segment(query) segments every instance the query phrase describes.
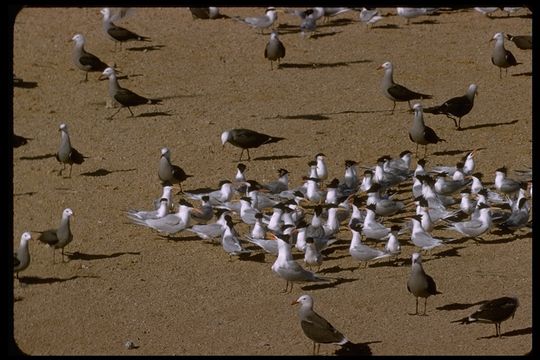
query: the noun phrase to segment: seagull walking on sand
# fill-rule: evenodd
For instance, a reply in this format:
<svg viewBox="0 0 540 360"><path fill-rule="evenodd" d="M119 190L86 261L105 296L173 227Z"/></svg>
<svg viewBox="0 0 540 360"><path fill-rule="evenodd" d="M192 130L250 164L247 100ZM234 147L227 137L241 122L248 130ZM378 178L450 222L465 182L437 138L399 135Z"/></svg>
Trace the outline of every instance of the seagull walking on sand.
<svg viewBox="0 0 540 360"><path fill-rule="evenodd" d="M36 231L41 234L39 235L38 240L53 248L53 265L55 262L55 251L58 247L61 249L62 259L62 264L64 261L64 247L68 244L73 240L73 235L70 228L70 220L73 215L73 209L67 208L63 210L61 221L59 226L55 229L51 229L43 231Z"/></svg>
<svg viewBox="0 0 540 360"><path fill-rule="evenodd" d="M409 136L410 140L416 143L416 156L418 159L418 145L424 145L424 158L426 157L428 144L436 144L440 142L445 142L446 140L439 137L432 128L425 125L423 117L423 108L421 104L418 103L413 106L414 114L413 122L411 127L409 131Z"/></svg>
<svg viewBox="0 0 540 360"><path fill-rule="evenodd" d="M407 283L407 290L416 297L416 312L409 315L419 315L418 310L418 298L420 297L424 298L424 310L423 315L426 315L427 298L433 295L442 294L437 289L436 284L432 277L425 272L423 268L420 253L412 253L412 260L411 271Z"/></svg>
<svg viewBox="0 0 540 360"><path fill-rule="evenodd" d="M68 177L71 178L72 166L74 163L79 165L83 163L86 157L74 148L71 145L67 124L62 123L59 127L59 131L61 132L61 140L60 145L57 152L56 151L55 157L58 162L62 163L63 167L58 173L59 177L65 169L65 165L68 164L70 168Z"/></svg>
<svg viewBox="0 0 540 360"><path fill-rule="evenodd" d="M237 161L241 161L244 150L246 150L248 155L248 161L251 160L249 150L251 148L257 148L265 144L273 143L286 139L282 137L271 136L266 134L251 130L243 128L237 128L225 131L221 135L221 141L224 148L226 142L228 142L234 146L242 149L239 160Z"/></svg>
<svg viewBox="0 0 540 360"><path fill-rule="evenodd" d="M72 59L75 65L81 70L85 72L85 77L84 82L88 81L88 72L102 72L109 66L98 58L98 57L84 50L85 41L85 37L81 34L75 34L72 39L75 43L74 49L73 50Z"/></svg>

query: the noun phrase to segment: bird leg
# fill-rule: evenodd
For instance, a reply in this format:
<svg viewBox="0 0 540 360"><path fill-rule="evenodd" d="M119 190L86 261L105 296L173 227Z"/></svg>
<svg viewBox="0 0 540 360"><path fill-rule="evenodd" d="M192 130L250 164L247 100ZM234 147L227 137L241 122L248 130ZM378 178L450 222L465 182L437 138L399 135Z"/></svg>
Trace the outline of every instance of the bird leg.
<svg viewBox="0 0 540 360"><path fill-rule="evenodd" d="M114 114L107 118L107 119L112 120L112 118L122 109L122 105Z"/></svg>
<svg viewBox="0 0 540 360"><path fill-rule="evenodd" d="M63 171L65 170L65 163L63 163L63 168L59 171L58 176L61 176Z"/></svg>
<svg viewBox="0 0 540 360"><path fill-rule="evenodd" d="M459 129L459 126L457 122L456 123L456 119L448 114L445 114L446 116L454 121L455 126Z"/></svg>
<svg viewBox="0 0 540 360"><path fill-rule="evenodd" d="M391 114L393 114L396 106L396 102L394 100L393 102L393 107L391 111Z"/></svg>
<svg viewBox="0 0 540 360"><path fill-rule="evenodd" d="M70 166L68 178L71 178L72 166L72 164L70 164Z"/></svg>
<svg viewBox="0 0 540 360"><path fill-rule="evenodd" d="M426 313L427 300L427 297L425 298L424 307L424 311L423 316L424 316L428 315Z"/></svg>
<svg viewBox="0 0 540 360"><path fill-rule="evenodd" d="M127 106L128 109L131 115L131 117L134 117L134 115L129 106Z"/></svg>

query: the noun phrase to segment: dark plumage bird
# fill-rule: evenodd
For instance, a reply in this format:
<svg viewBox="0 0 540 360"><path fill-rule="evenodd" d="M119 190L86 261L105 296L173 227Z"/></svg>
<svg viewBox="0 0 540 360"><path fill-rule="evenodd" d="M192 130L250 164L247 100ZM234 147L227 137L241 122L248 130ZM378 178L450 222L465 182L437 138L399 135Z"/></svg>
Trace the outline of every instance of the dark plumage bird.
<svg viewBox="0 0 540 360"><path fill-rule="evenodd" d="M506 34L506 38L511 41L520 49L524 50L528 50L532 49L532 36L530 35L521 35L515 36L508 34Z"/></svg>
<svg viewBox="0 0 540 360"><path fill-rule="evenodd" d="M508 67L519 65L523 63L517 62L517 61L512 53L504 47L504 34L501 32L497 32L490 41L496 40L495 46L492 51L491 60L493 64L499 67L500 73L500 78L502 78L502 69L504 68L507 75Z"/></svg>
<svg viewBox="0 0 540 360"><path fill-rule="evenodd" d="M230 129L232 130L224 131L221 135L221 139L223 147L228 142L234 146L238 147L242 149L239 160L237 161L241 161L244 150L247 150L248 160L250 160L250 156L249 151L250 148L257 148L262 145L277 142L285 139L286 138L272 136L247 129L243 128Z"/></svg>
<svg viewBox="0 0 540 360"><path fill-rule="evenodd" d="M286 50L283 44L278 37L278 32L274 30L271 34L268 42L266 45L264 53L265 58L269 59L271 66L271 70L273 70L273 62L276 61L278 62L278 69L279 67L280 59L285 57Z"/></svg>
<svg viewBox="0 0 540 360"><path fill-rule="evenodd" d="M454 97L448 100L441 105L432 107L425 108L423 112L430 113L437 115L442 113L453 120L457 129L459 130L461 129L460 124L461 118L469 113L472 109L474 104L474 100L477 93L477 84L470 84L466 94L458 97ZM456 117L458 118L456 122Z"/></svg>
<svg viewBox="0 0 540 360"><path fill-rule="evenodd" d="M61 133L61 142L58 150L55 155L57 161L63 163L63 168L60 170L58 175L62 175L62 173L65 169L65 165L68 164L70 165L69 177L71 177L72 167L73 164L81 165L86 157L74 148L71 145L68 130L66 124L60 124L59 129Z"/></svg>
<svg viewBox="0 0 540 360"><path fill-rule="evenodd" d="M40 241L52 247L53 249L53 264L55 261L55 250L60 247L62 254L62 262L64 262L64 247L72 241L73 237L70 228L70 219L73 215L73 211L69 208L65 208L63 212L61 221L59 227L55 229L51 229L43 231L36 231L41 234L38 238Z"/></svg>
<svg viewBox="0 0 540 360"><path fill-rule="evenodd" d="M85 39L82 34L75 34L72 39L75 43L72 55L72 59L75 65L81 70L85 72L85 79L82 81L88 81L87 77L89 72L102 72L109 66L98 58L98 57L84 50Z"/></svg>
<svg viewBox="0 0 540 360"><path fill-rule="evenodd" d="M192 15L193 19L209 19L228 18L228 16L221 14L218 7L189 7L189 9Z"/></svg>
<svg viewBox="0 0 540 360"><path fill-rule="evenodd" d="M100 11L103 16L103 27L105 32L115 43L115 51L117 42L122 46L122 43L128 41L144 41L148 42L152 40L148 37L139 35L129 30L114 24L113 21L111 10L110 8L104 8Z"/></svg>
<svg viewBox="0 0 540 360"><path fill-rule="evenodd" d="M120 87L120 86L117 80L116 73L114 69L109 67L103 71L102 75L109 77L109 94L115 101L122 106L112 115L107 119L112 119L123 107L127 107L132 117L135 115L133 113L129 107L142 105L147 104L157 104L161 103L162 99L150 99L139 95L133 92L128 89Z"/></svg>
<svg viewBox="0 0 540 360"><path fill-rule="evenodd" d="M452 322L458 322L462 324L469 324L474 322L495 324L496 330L496 336L501 337L501 332L500 327L502 322L512 317L513 318L516 310L519 305L519 300L515 297L501 297L486 302L481 305L479 309L469 316Z"/></svg>
<svg viewBox="0 0 540 360"><path fill-rule="evenodd" d="M393 101L392 115L393 113L397 102L402 102L407 101L410 108L410 101L417 99L431 99L433 95L424 94L413 91L405 87L394 82L393 77L393 66L391 62L385 62L376 69L383 69L385 70L382 83L382 91L385 96L389 99Z"/></svg>
<svg viewBox="0 0 540 360"><path fill-rule="evenodd" d="M407 282L407 290L415 296L416 300L416 311L413 315L418 315L418 298L422 296L425 300L424 305L424 311L423 315L426 315L427 298L432 295L441 294L436 288L436 284L432 277L426 274L422 266L421 257L420 253L412 253L412 263L410 275Z"/></svg>
<svg viewBox="0 0 540 360"><path fill-rule="evenodd" d="M335 344L343 346L350 343L350 342L341 332L336 329L324 318L313 310L313 298L309 295L306 294L301 296L291 304L300 304L300 308L299 312L302 329L304 333L313 343L313 356L319 353L320 344Z"/></svg>
<svg viewBox="0 0 540 360"><path fill-rule="evenodd" d="M13 138L12 136L13 142L13 147L16 148L27 144L28 140L31 140L31 138L26 138L22 136L17 135L13 133Z"/></svg>
<svg viewBox="0 0 540 360"><path fill-rule="evenodd" d="M163 183L179 184L180 188L180 191L182 191L181 183L190 177L193 177L193 175L188 175L183 169L178 166L171 163L170 156L170 151L167 147L161 148L161 156L159 164L158 175L160 179Z"/></svg>
<svg viewBox="0 0 540 360"><path fill-rule="evenodd" d="M438 137L434 130L424 124L423 115L423 108L421 104L418 103L413 106L414 111L414 115L413 124L409 132L409 139L417 144L416 151L416 156L418 159L418 145L424 145L424 158L426 157L427 147L428 144L435 144L439 142L444 142L445 140Z"/></svg>

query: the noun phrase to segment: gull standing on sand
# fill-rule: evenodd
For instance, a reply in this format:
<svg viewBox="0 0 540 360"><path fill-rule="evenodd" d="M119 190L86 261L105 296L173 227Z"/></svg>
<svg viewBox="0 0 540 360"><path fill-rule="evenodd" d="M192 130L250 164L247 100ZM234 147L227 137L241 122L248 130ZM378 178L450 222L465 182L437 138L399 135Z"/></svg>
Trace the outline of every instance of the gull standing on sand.
<svg viewBox="0 0 540 360"><path fill-rule="evenodd" d="M393 64L388 61L378 67L377 69L384 69L384 74L382 82L382 91L384 96L393 101L393 107L391 113L393 114L397 101L402 102L407 101L409 105L409 109L411 107L410 102L411 100L420 99L431 99L433 96L412 91L405 87L394 82L393 77Z"/></svg>
<svg viewBox="0 0 540 360"><path fill-rule="evenodd" d="M30 262L30 255L28 247L29 242L32 238L30 232L24 232L21 236L20 240L20 244L17 250L13 255L13 266L14 266L13 270L16 274L16 278L19 279L19 272L23 271L29 266Z"/></svg>
<svg viewBox="0 0 540 360"><path fill-rule="evenodd" d="M419 247L423 250L429 250L436 247L444 244L442 240L434 238L427 232L423 228L421 224L422 215L418 214L411 217L413 227L411 234L411 240L415 246Z"/></svg>
<svg viewBox="0 0 540 360"><path fill-rule="evenodd" d="M102 76L105 76L109 78L109 94L112 99L121 105L119 109L112 115L107 119L111 120L123 107L127 107L132 117L134 116L133 112L131 111L130 107L142 105L147 104L157 104L161 103L162 99L150 99L139 95L126 88L122 88L119 84L117 78L116 73L114 69L109 67L103 71Z"/></svg>
<svg viewBox="0 0 540 360"><path fill-rule="evenodd" d="M371 24L372 26L377 22L382 19L384 17L380 15L378 10L376 9L370 9L363 7L359 13L359 19L361 22L366 24L366 29L370 30L369 29L369 25Z"/></svg>
<svg viewBox="0 0 540 360"><path fill-rule="evenodd" d="M115 42L115 50L116 52L117 43L120 43L120 49L122 49L122 43L128 41L143 41L148 42L152 40L148 37L139 35L129 30L122 27L118 26L113 23L114 19L110 8L104 8L100 10L100 11L103 16L103 28L108 37Z"/></svg>
<svg viewBox="0 0 540 360"><path fill-rule="evenodd" d="M459 232L467 237L476 238L490 230L492 226L492 220L490 211L490 207L485 203L483 202L477 205L478 210L479 208L480 213L479 217L468 221L453 223L446 228L449 230L453 230Z"/></svg>
<svg viewBox="0 0 540 360"><path fill-rule="evenodd" d="M438 136L433 129L425 125L423 118L423 108L421 104L418 103L413 106L414 114L412 126L409 131L409 139L417 144L416 149L416 156L418 159L418 145L424 145L424 158L426 157L428 144L436 144L439 142L443 142L447 141Z"/></svg>
<svg viewBox="0 0 540 360"><path fill-rule="evenodd" d="M416 312L409 315L419 315L418 310L418 298L421 297L425 298L424 305L424 310L423 315L426 315L427 298L432 295L441 294L436 287L436 283L430 275L426 274L423 268L420 253L412 253L412 262L411 271L407 283L407 290L415 296L416 300Z"/></svg>
<svg viewBox="0 0 540 360"><path fill-rule="evenodd" d="M180 191L182 191L182 187L181 183L190 177L193 177L193 175L186 174L184 170L178 166L171 163L170 156L170 151L167 147L161 148L161 154L158 171L158 175L159 179L163 182L167 182L173 184L179 184L180 188Z"/></svg>
<svg viewBox="0 0 540 360"><path fill-rule="evenodd" d="M398 16L405 18L407 22L407 25L409 25L410 19L421 16L430 14L437 10L437 8L431 8L409 7L397 7L396 9Z"/></svg>
<svg viewBox="0 0 540 360"><path fill-rule="evenodd" d="M315 240L311 237L306 237L306 243L304 255L304 262L309 269L311 270L313 266L317 266L317 272L319 271L323 261L323 257L316 245Z"/></svg>
<svg viewBox="0 0 540 360"><path fill-rule="evenodd" d="M252 26L254 28L260 29L262 35L264 29L275 26L273 25L277 19L277 14L279 10L273 7L267 7L264 15L260 16L247 17L243 18L236 16L231 17L236 20Z"/></svg>
<svg viewBox="0 0 540 360"><path fill-rule="evenodd" d="M278 70L280 63L280 59L285 57L286 50L283 44L278 37L278 33L275 29L270 35L270 39L266 45L264 53L264 57L270 60L271 70L273 70L273 62L276 61L278 62Z"/></svg>
<svg viewBox="0 0 540 360"><path fill-rule="evenodd" d="M472 110L474 103L475 96L477 95L477 84L470 84L466 93L466 94L458 97L454 97L448 100L441 105L432 107L425 108L423 112L429 113L436 114L434 115L443 114L453 120L457 130L461 130L460 122L462 117L466 115Z"/></svg>
<svg viewBox="0 0 540 360"><path fill-rule="evenodd" d="M64 262L64 247L68 244L73 240L73 235L70 229L70 219L73 214L73 209L67 208L63 210L61 221L59 227L55 229L51 229L43 231L35 231L41 234L37 239L53 248L53 265L55 262L55 250L60 247L62 255L62 262Z"/></svg>
<svg viewBox="0 0 540 360"><path fill-rule="evenodd" d="M154 219L142 219L132 218L132 222L136 224L152 228L168 236L184 230L190 226L191 217L190 215L191 211L198 211L194 210L192 204L184 200L180 200L177 212L169 214L163 217Z"/></svg>
<svg viewBox="0 0 540 360"><path fill-rule="evenodd" d="M349 249L349 253L351 257L360 263L363 262L365 263L365 268L367 268L370 261L392 256L388 252L369 247L361 242L361 237L362 225L358 222L354 222L350 227L352 235L351 241Z"/></svg>
<svg viewBox="0 0 540 360"><path fill-rule="evenodd" d="M266 134L243 128L237 128L225 131L221 135L221 141L224 148L226 142L230 142L233 146L238 147L242 149L239 160L240 162L245 149L248 155L248 161L250 160L250 156L249 151L250 148L257 148L262 145L277 142L285 139L286 138L271 136Z"/></svg>
<svg viewBox="0 0 540 360"><path fill-rule="evenodd" d="M71 178L72 166L74 163L79 165L83 163L86 157L74 148L71 146L68 128L66 124L62 123L59 127L59 131L61 132L61 140L59 148L55 155L56 160L63 164L63 168L58 172L59 177L65 169L65 165L69 163L70 169L68 177Z"/></svg>
<svg viewBox="0 0 540 360"><path fill-rule="evenodd" d="M484 302L476 312L462 319L456 320L451 322L458 322L462 324L468 324L477 322L480 323L485 323L494 324L496 328L496 332L495 336L502 337L501 328L501 323L512 317L513 318L519 305L518 297L507 297L505 296Z"/></svg>
<svg viewBox="0 0 540 360"><path fill-rule="evenodd" d="M132 219L133 218L141 220L152 219L163 217L169 214L169 200L166 198L161 198L160 204L158 209L149 211L138 210L134 209L129 209L126 214L128 218Z"/></svg>
<svg viewBox="0 0 540 360"><path fill-rule="evenodd" d="M73 62L79 69L85 72L85 77L84 82L88 81L88 72L102 72L109 66L98 58L98 57L84 50L85 41L85 37L81 34L75 34L72 39L75 43L72 55Z"/></svg>
<svg viewBox="0 0 540 360"><path fill-rule="evenodd" d="M231 256L240 256L251 253L251 250L244 249L241 244L237 236L237 233L233 226L234 226L232 219L230 215L225 215L224 219L226 224L224 228L224 232L222 238L222 246L225 251Z"/></svg>
<svg viewBox="0 0 540 360"><path fill-rule="evenodd" d="M523 63L517 62L517 61L512 53L504 47L504 33L498 31L493 37L490 41L496 40L495 45L492 51L491 58L492 63L499 68L500 72L499 75L500 80L502 77L502 69L505 68L505 73L507 76L508 67L519 65Z"/></svg>
<svg viewBox="0 0 540 360"><path fill-rule="evenodd" d="M313 343L313 355L319 354L320 344L335 344L343 346L351 342L343 334L336 329L325 319L313 310L313 298L309 295L306 294L301 296L291 304L293 305L300 304L300 308L299 312L300 318L300 324L304 333Z"/></svg>
<svg viewBox="0 0 540 360"><path fill-rule="evenodd" d="M292 292L293 284L296 282L307 282L328 281L317 276L312 272L305 269L294 260L292 255L291 248L289 241L289 235L283 234L277 236L271 233L271 236L275 238L278 243L278 256L272 266L272 271L282 278L286 280L286 288L281 292L287 292L290 283L291 284L289 292Z"/></svg>
<svg viewBox="0 0 540 360"><path fill-rule="evenodd" d="M495 170L495 179L494 183L496 190L514 199L518 193L521 187L521 183L513 179L507 177L507 168L504 166Z"/></svg>

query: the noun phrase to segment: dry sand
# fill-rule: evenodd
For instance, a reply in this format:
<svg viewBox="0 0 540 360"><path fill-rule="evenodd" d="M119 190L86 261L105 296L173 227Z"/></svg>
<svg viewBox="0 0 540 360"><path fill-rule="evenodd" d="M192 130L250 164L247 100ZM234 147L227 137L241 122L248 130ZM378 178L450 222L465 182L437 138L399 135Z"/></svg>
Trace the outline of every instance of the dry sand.
<svg viewBox="0 0 540 360"><path fill-rule="evenodd" d="M301 331L296 307L289 304L304 292L315 298L315 308L357 345L349 353L381 355L436 354L473 355L520 355L532 350L532 232L529 227L507 235L493 229L480 245L471 240L456 242L424 254L424 269L434 278L442 294L428 299L428 316L410 316L416 302L405 286L410 269L410 255L416 250L407 234L400 236L403 252L396 263L379 262L361 270L348 254L350 231L344 226L338 235L339 241L328 250L320 274L336 279L329 284L295 286L290 294L281 293L285 282L270 271L274 256L258 254L246 260L230 259L220 246L201 241L184 231L168 241L150 229L128 223L125 212L129 208L148 209L162 190L156 173L161 147L170 147L173 162L194 176L184 183L184 190L215 188L220 180L233 178L240 150L228 144L222 149L219 134L228 128L245 127L288 139L252 151L247 176L260 182L274 181L278 167L290 170L290 186L298 186L308 171L307 162L320 152L326 153L331 178L343 176L345 159L353 159L366 166L373 166L378 156L416 149L407 136L412 117L402 102L390 116L391 102L380 94L381 71L375 69L386 60L395 63L395 80L414 90L433 94L434 99L422 101L427 107L464 93L470 83L478 83L479 93L473 111L462 120L463 131L456 131L450 118L425 114L425 120L446 142L429 147L429 167L439 164L451 165L473 148L480 149L475 162L487 185L492 187L496 168L506 165L512 178L515 170L532 165L532 53L505 42L521 64L499 80L499 70L490 61L492 45L487 42L497 32L532 34L532 18L523 10L508 17L499 11L492 20L472 10L442 12L437 16L414 18L409 26L398 16L388 16L367 32L353 11L321 26L314 38L304 40L298 32L298 20L291 15L279 14L280 36L288 51L280 69L272 71L262 52L269 36L231 19L193 20L187 8L142 8L119 24L154 40L150 43L131 43L115 54L113 42L104 35L98 8L25 8L16 18L14 29L14 73L37 87L13 89L14 133L32 138L27 145L13 150L13 244L17 248L21 232L43 230L58 225L63 208L72 207L74 240L66 248L66 262L53 264L51 250L34 239L30 244L31 264L21 275L23 282L13 281L13 339L23 352L35 355L238 355L310 355L312 344ZM87 39L86 49L122 70L121 85L145 96L164 99L163 104L133 107L134 119L125 108L112 120L107 119L116 109L106 108L107 83L91 72L88 83L80 83L85 75L71 63L71 36L81 32ZM493 324L459 325L451 322L476 310L479 301L514 294L521 302L514 318L502 324L503 339L496 339ZM57 175L61 165L52 157L59 143L58 124L68 123L73 146L89 158L80 166L74 166L71 179ZM250 16L263 13L263 8L223 8L226 15ZM338 346L322 345L321 354L341 353ZM434 236L455 237L456 233L435 229ZM137 347L128 351L123 344L130 339ZM398 194L398 198L410 200L410 190ZM239 224L236 229L245 234L248 228ZM395 14L395 9L382 9L383 13ZM396 217L405 222L409 212Z"/></svg>

